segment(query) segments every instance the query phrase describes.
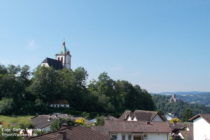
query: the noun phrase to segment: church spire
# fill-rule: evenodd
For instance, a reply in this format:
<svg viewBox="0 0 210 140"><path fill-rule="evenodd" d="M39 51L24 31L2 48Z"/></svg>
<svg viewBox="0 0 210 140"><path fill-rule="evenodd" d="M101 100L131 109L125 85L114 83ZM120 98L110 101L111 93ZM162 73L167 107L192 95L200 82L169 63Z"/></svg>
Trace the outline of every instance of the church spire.
<svg viewBox="0 0 210 140"><path fill-rule="evenodd" d="M62 54L66 54L67 51L66 46L65 40L62 44L62 48L61 52Z"/></svg>
<svg viewBox="0 0 210 140"><path fill-rule="evenodd" d="M63 46L66 47L66 44L64 40L63 42Z"/></svg>

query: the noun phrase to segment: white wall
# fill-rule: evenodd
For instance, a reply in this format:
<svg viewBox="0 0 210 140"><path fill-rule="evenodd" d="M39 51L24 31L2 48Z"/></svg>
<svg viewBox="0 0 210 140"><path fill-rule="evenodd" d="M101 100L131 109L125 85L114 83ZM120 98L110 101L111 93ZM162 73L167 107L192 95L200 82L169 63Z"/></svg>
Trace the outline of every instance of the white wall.
<svg viewBox="0 0 210 140"><path fill-rule="evenodd" d="M193 121L193 126L194 128L193 127L194 140L210 140L210 125L206 120L201 117Z"/></svg>
<svg viewBox="0 0 210 140"><path fill-rule="evenodd" d="M42 63L41 66L48 67L49 67L48 63Z"/></svg>
<svg viewBox="0 0 210 140"><path fill-rule="evenodd" d="M156 122L163 122L163 121L160 117L159 115L156 115L154 119L151 121Z"/></svg>
<svg viewBox="0 0 210 140"><path fill-rule="evenodd" d="M70 55L66 55L66 62L65 67L69 69L71 68L71 56Z"/></svg>
<svg viewBox="0 0 210 140"><path fill-rule="evenodd" d="M169 137L167 133L160 133L162 134L155 133L151 133L146 136L148 137L143 140L169 140Z"/></svg>

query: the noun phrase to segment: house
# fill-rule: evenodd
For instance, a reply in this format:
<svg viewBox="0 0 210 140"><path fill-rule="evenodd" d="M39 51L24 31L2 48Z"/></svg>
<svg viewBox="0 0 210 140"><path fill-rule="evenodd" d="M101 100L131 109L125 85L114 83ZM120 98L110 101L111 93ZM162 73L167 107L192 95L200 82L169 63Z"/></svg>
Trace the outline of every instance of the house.
<svg viewBox="0 0 210 140"><path fill-rule="evenodd" d="M127 110L117 119L105 120L103 126L98 126L92 127L93 130L98 131L103 134L105 135L109 135L111 140L169 140L169 135L171 131L168 122L166 122L164 118L157 112L156 111L152 111L136 110L132 112L132 111Z"/></svg>
<svg viewBox="0 0 210 140"><path fill-rule="evenodd" d="M175 139L189 140L193 140L193 124L191 123L184 123L181 122L177 123L170 123L170 125L169 125L172 130L172 133L171 134L173 138L173 139L177 140Z"/></svg>
<svg viewBox="0 0 210 140"><path fill-rule="evenodd" d="M170 113L167 113L165 116L165 118L169 121L173 119L174 118L175 118L174 114Z"/></svg>
<svg viewBox="0 0 210 140"><path fill-rule="evenodd" d="M174 94L172 94L171 98L169 100L170 103L176 103L177 101L176 95Z"/></svg>
<svg viewBox="0 0 210 140"><path fill-rule="evenodd" d="M186 130L180 130L181 135L183 136L184 140L193 140L193 125L194 124L191 123L187 124L186 128L184 129Z"/></svg>
<svg viewBox="0 0 210 140"><path fill-rule="evenodd" d="M166 121L166 119L156 111L151 111L139 110L135 110L134 112L127 110L119 117L120 120L133 121L144 121L157 122L161 122Z"/></svg>
<svg viewBox="0 0 210 140"><path fill-rule="evenodd" d="M63 41L61 52L55 55L56 57L56 59L48 58L46 58L42 61L41 66L48 67L52 67L57 70L63 69L64 68L71 69L71 55L69 50L67 50L66 45L65 41L64 43Z"/></svg>
<svg viewBox="0 0 210 140"><path fill-rule="evenodd" d="M190 119L192 122L193 120L193 134L194 140L210 140L210 114L199 114L195 116Z"/></svg>
<svg viewBox="0 0 210 140"><path fill-rule="evenodd" d="M167 122L155 122L137 121L132 121L114 120L105 120L104 125L102 126L98 126L92 127L92 129L98 131L103 134L105 135L109 135L111 139L112 140L169 140L169 134L171 131L171 130Z"/></svg>
<svg viewBox="0 0 210 140"><path fill-rule="evenodd" d="M33 128L40 129L43 131L48 132L50 131L50 125L54 122L59 119L65 119L70 118L70 116L66 114L62 114L56 113L58 114L48 115L40 115L36 116L31 119L32 123L32 125L35 127Z"/></svg>
<svg viewBox="0 0 210 140"><path fill-rule="evenodd" d="M57 101L53 101L48 103L49 105L49 107L56 108L69 108L70 106L68 101L66 100L55 100Z"/></svg>
<svg viewBox="0 0 210 140"><path fill-rule="evenodd" d="M50 133L45 134L43 135L30 138L28 139L31 140L110 140L108 136L98 133L100 132L95 131L90 128L88 128L80 126L75 126L77 127L68 127L62 128L58 131Z"/></svg>
<svg viewBox="0 0 210 140"><path fill-rule="evenodd" d="M51 58L48 58L48 57L44 59L41 65L42 66L48 67L52 67L56 70L64 69L63 68L62 62Z"/></svg>

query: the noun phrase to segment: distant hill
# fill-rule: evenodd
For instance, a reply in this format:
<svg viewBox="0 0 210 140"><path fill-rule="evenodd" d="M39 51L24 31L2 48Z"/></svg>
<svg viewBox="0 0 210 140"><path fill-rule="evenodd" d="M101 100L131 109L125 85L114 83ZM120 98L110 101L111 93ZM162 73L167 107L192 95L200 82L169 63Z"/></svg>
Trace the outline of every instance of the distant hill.
<svg viewBox="0 0 210 140"><path fill-rule="evenodd" d="M197 103L200 104L204 104L205 106L209 106L210 108L210 92L203 92L195 91L191 91L189 92L169 92L153 93L155 94L166 95L170 95L175 94L177 98L189 103L193 104Z"/></svg>
<svg viewBox="0 0 210 140"><path fill-rule="evenodd" d="M170 103L169 100L171 96L170 95L166 95L152 94L153 100L157 108L157 110L161 111L166 114L166 113L170 113L174 114L174 115L182 120L184 120L184 115L189 108L192 112L192 116L201 113L210 113L210 107L206 107L205 105L199 104L196 103L192 104L185 102L180 99L175 102Z"/></svg>

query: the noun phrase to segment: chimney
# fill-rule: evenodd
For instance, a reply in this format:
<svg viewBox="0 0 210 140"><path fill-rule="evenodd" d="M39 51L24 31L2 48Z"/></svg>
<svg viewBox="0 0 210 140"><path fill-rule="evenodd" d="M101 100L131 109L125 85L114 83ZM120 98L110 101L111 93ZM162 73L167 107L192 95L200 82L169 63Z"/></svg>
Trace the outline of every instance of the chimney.
<svg viewBox="0 0 210 140"><path fill-rule="evenodd" d="M61 126L60 130L62 130L68 128L68 124L66 123L62 123Z"/></svg>
<svg viewBox="0 0 210 140"><path fill-rule="evenodd" d="M150 125L152 123L149 121L147 121L147 125Z"/></svg>

